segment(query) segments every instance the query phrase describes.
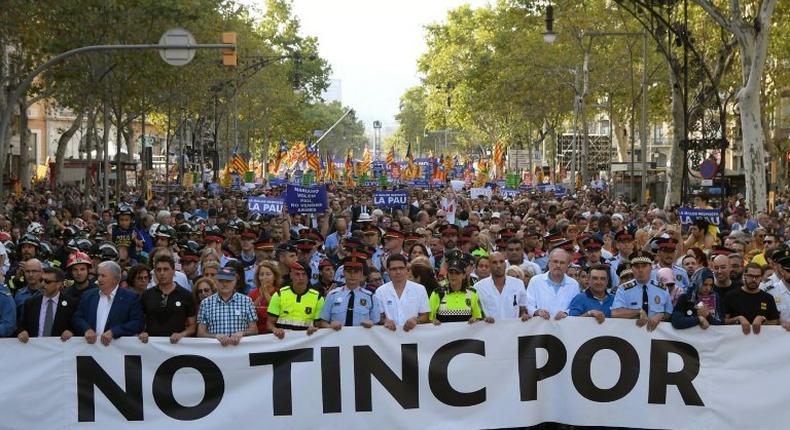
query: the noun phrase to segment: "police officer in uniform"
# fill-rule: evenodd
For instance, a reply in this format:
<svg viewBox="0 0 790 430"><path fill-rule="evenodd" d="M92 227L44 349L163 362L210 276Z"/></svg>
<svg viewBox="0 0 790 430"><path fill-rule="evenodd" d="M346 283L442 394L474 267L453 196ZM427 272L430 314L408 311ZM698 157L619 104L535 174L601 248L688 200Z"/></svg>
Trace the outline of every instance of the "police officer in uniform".
<svg viewBox="0 0 790 430"><path fill-rule="evenodd" d="M326 297L320 316L319 327L339 330L344 326L361 326L369 328L380 322L382 312L378 305L373 299L373 293L364 288L364 282L367 271L367 256L357 252L353 253L342 260L346 283L344 287L331 290Z"/></svg>
<svg viewBox="0 0 790 430"><path fill-rule="evenodd" d="M651 281L657 281L657 273L660 268L671 268L673 272L673 276L676 283L676 288L681 288L684 290L688 290L691 284L685 269L679 266L673 264L675 256L677 244L678 243L674 238L662 237L656 240L656 244L659 252L656 256L656 262L651 273Z"/></svg>
<svg viewBox="0 0 790 430"><path fill-rule="evenodd" d="M476 291L470 285L466 270L470 259L455 255L447 260L447 266L449 285L433 291L429 299L430 311L430 318L436 326L444 322L466 322L473 323L483 318L481 309Z"/></svg>
<svg viewBox="0 0 790 430"><path fill-rule="evenodd" d="M610 268L611 284L616 287L620 282L618 271L619 266L623 261L627 261L627 257L635 251L634 246L634 235L630 233L626 228L617 232L614 237L617 253L608 261Z"/></svg>
<svg viewBox="0 0 790 430"><path fill-rule="evenodd" d="M780 314L780 320L782 324L786 329L790 330L790 250L784 249L774 254L772 258L778 267L776 273L780 279L766 286L765 291L774 297L775 302Z"/></svg>
<svg viewBox="0 0 790 430"><path fill-rule="evenodd" d="M646 251L637 251L630 256L631 267L634 273L634 280L619 287L617 291L611 308L613 318L637 319L637 327L647 326L647 331L653 331L661 321L669 321L673 310L670 294L650 278L653 261L653 255Z"/></svg>
<svg viewBox="0 0 790 430"><path fill-rule="evenodd" d="M290 266L290 272L291 284L280 289L273 295L268 308L269 317L267 322L268 328L275 336L281 339L285 336L285 329L307 331L308 336L317 331L317 326L313 323L318 319L325 301L317 290L310 288L308 284L311 272L309 265L302 261L295 261Z"/></svg>

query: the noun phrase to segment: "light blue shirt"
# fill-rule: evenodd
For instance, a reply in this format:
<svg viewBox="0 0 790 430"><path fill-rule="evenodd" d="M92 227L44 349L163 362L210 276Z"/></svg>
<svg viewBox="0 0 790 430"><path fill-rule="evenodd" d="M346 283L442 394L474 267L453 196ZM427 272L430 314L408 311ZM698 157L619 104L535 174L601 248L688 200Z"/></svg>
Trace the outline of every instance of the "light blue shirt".
<svg viewBox="0 0 790 430"><path fill-rule="evenodd" d="M662 288L658 287L654 281L649 281L647 288L648 312L648 318L660 313L672 314L673 309L672 303L668 292ZM618 288L611 309L620 309L641 310L643 303L643 285L636 282L629 287L625 288Z"/></svg>
<svg viewBox="0 0 790 430"><path fill-rule="evenodd" d="M323 248L327 251L335 249L339 246L341 238L338 232L334 232L326 237L326 239L324 243ZM345 238L350 237L351 235L350 231L347 231L345 235L342 236Z"/></svg>
<svg viewBox="0 0 790 430"><path fill-rule="evenodd" d="M337 321L345 325L351 293L353 290L354 296L352 326L360 326L362 321L369 320L378 323L382 312L378 305L377 301L373 301L373 294L368 290L358 287L352 290L344 287L334 289L327 294L320 316L321 320L329 322Z"/></svg>

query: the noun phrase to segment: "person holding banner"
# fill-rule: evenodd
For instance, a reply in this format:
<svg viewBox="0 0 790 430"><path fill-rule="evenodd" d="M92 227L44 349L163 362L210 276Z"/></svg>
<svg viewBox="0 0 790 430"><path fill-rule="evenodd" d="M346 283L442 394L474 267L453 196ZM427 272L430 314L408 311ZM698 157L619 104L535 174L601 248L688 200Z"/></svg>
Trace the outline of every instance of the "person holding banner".
<svg viewBox="0 0 790 430"><path fill-rule="evenodd" d="M648 331L654 331L660 322L669 320L673 310L670 296L668 292L660 287L656 282L650 279L653 261L653 255L647 251L638 251L630 256L631 268L635 277L631 283L622 285L617 289L612 307L612 318L637 319L636 325L640 327L647 326Z"/></svg>
<svg viewBox="0 0 790 430"><path fill-rule="evenodd" d="M345 286L331 290L326 297L325 304L322 309L320 315L319 327L339 330L344 326L362 326L370 329L381 320L381 311L371 292L364 287L366 259L364 254L354 252L342 260L346 282Z"/></svg>
<svg viewBox="0 0 790 430"><path fill-rule="evenodd" d="M87 343L94 344L98 336L103 345L108 346L114 338L125 336L134 336L140 333L143 327L143 315L140 299L136 292L119 287L122 276L120 267L116 262L106 261L98 265L98 288L89 290L82 295L77 309L72 318L72 325L76 335L84 336Z"/></svg>
<svg viewBox="0 0 790 430"><path fill-rule="evenodd" d="M517 278L506 276L506 260L504 252L494 252L489 259L490 271L491 275L478 281L474 286L474 290L477 292L485 321L491 323L498 320L519 319L526 321L529 317L527 310L527 293L524 287L524 283Z"/></svg>
<svg viewBox="0 0 790 430"><path fill-rule="evenodd" d="M432 292L429 301L431 309L430 318L436 326L444 322L459 322L463 321L473 323L483 318L477 294L471 287L466 271L468 265L466 258L456 258L448 259L447 266L449 285L445 288L440 288Z"/></svg>
<svg viewBox="0 0 790 430"><path fill-rule="evenodd" d="M407 280L407 259L401 254L393 254L386 260L386 267L391 280L375 290L374 300L378 300L378 305L382 312L383 323L386 328L393 331L398 327L402 327L404 331L409 331L415 328L418 324L427 323L430 310L428 295L423 285Z"/></svg>
<svg viewBox="0 0 790 430"><path fill-rule="evenodd" d="M320 318L321 311L324 305L324 299L317 290L310 288L308 284L311 272L309 264L304 261L295 261L290 267L291 285L281 288L273 295L268 308L269 317L267 322L268 328L277 338L283 339L285 335L285 329L306 331L307 335L312 335L318 328L314 322Z"/></svg>
<svg viewBox="0 0 790 430"><path fill-rule="evenodd" d="M672 324L675 329L683 329L698 326L706 330L710 325L720 325L724 323L724 314L722 301L720 297L713 289L714 276L712 271L706 267L702 267L693 274L691 287L679 297L671 318Z"/></svg>
<svg viewBox="0 0 790 430"><path fill-rule="evenodd" d="M527 299L527 310L530 316L539 316L547 320L552 318L558 320L568 316L570 303L581 291L579 283L566 274L571 258L570 254L562 248L556 248L549 254L549 264L547 272L533 277L529 282L526 293Z"/></svg>
<svg viewBox="0 0 790 430"><path fill-rule="evenodd" d="M590 280L590 288L574 297L569 306L569 316L574 316L593 317L599 324L604 322L605 318L611 317L611 306L615 297L608 292L610 281L608 266L602 264L591 267L589 272Z"/></svg>
<svg viewBox="0 0 790 430"><path fill-rule="evenodd" d="M252 300L248 297L236 291L237 276L234 269L230 267L221 268L216 277L218 281L218 291L202 301L197 319L198 325L197 333L199 337L207 337L217 339L223 347L231 345L238 345L243 337L258 334L257 325L257 315Z"/></svg>
<svg viewBox="0 0 790 430"><path fill-rule="evenodd" d="M763 325L779 325L780 314L772 295L760 289L759 285L764 273L764 268L756 263L748 263L743 274L744 286L737 290L730 292L724 299L724 310L726 317L725 323L729 325L740 324L745 335L750 333L759 334Z"/></svg>

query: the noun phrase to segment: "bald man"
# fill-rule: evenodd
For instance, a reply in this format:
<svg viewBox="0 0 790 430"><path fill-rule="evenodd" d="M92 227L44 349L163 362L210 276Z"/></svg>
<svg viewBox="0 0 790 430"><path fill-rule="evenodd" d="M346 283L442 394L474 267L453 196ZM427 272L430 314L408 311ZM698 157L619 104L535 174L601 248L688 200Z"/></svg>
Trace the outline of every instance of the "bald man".
<svg viewBox="0 0 790 430"><path fill-rule="evenodd" d="M33 298L41 295L43 267L41 261L35 258L31 258L22 263L23 266L25 282L26 286L20 289L14 297L15 301L18 319L22 317L23 307L25 302Z"/></svg>
<svg viewBox="0 0 790 430"><path fill-rule="evenodd" d="M711 263L711 268L714 273L714 285L713 289L718 293L722 300L724 300L725 296L731 292L737 290L742 286L742 282L732 279L730 275L732 268L729 257L724 255L717 255Z"/></svg>

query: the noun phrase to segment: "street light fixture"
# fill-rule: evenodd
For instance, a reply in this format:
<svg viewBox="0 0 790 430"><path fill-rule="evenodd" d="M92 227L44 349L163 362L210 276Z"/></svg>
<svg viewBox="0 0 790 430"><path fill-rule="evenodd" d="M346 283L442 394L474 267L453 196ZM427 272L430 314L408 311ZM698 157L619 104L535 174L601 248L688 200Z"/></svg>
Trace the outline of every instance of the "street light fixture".
<svg viewBox="0 0 790 430"><path fill-rule="evenodd" d="M545 20L546 26L546 31L542 34L545 42L551 44L556 41L557 35L553 30L553 5L550 4L546 6L546 16Z"/></svg>

